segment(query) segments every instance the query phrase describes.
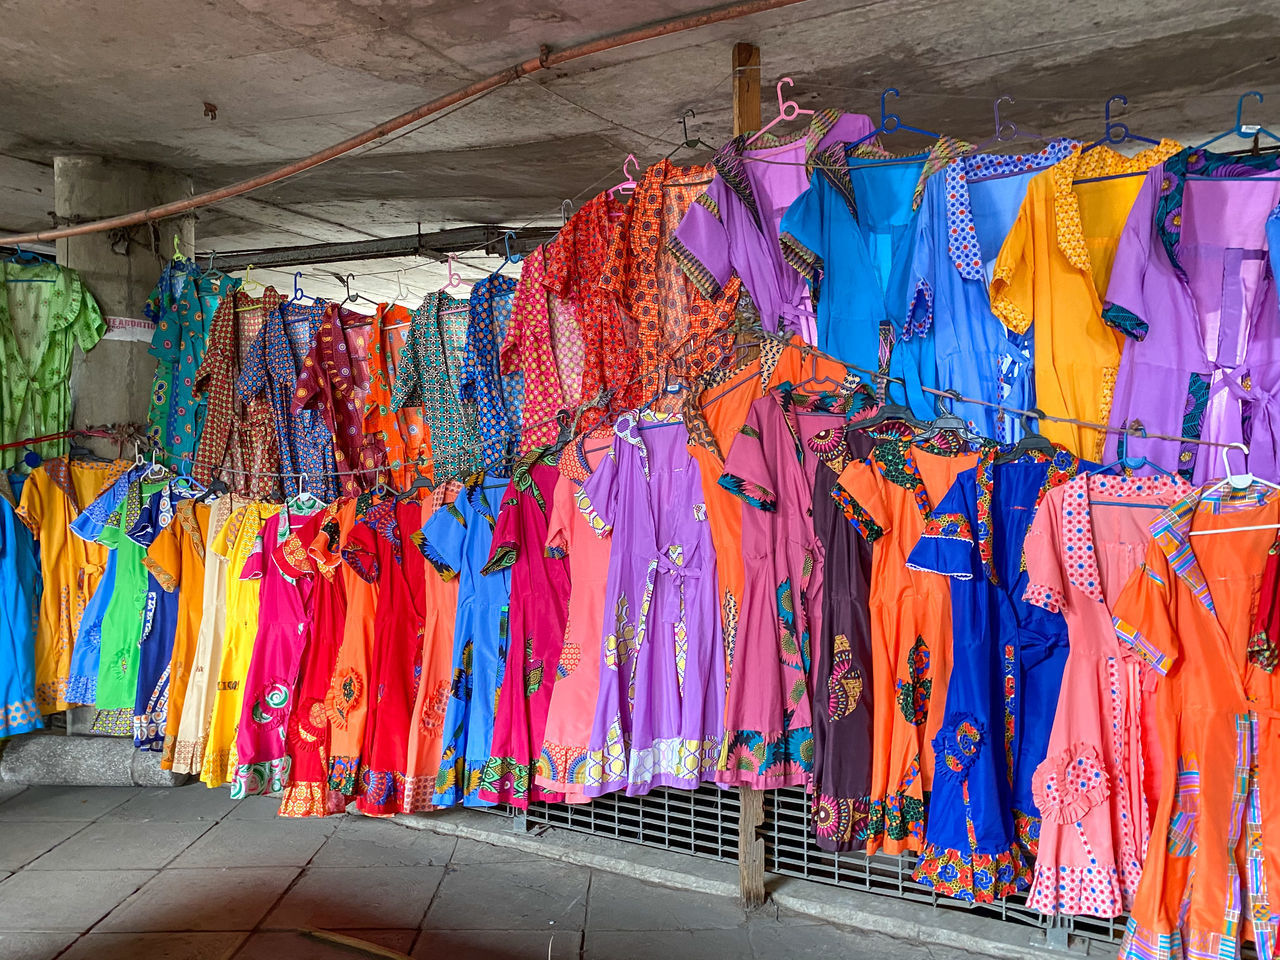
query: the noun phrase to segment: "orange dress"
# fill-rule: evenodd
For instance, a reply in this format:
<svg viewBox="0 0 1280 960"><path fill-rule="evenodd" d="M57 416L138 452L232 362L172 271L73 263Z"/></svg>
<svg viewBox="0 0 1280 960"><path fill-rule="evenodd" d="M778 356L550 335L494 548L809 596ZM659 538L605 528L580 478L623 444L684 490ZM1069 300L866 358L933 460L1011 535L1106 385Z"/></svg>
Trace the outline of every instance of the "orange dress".
<svg viewBox="0 0 1280 960"><path fill-rule="evenodd" d="M422 635L421 672L411 717L405 787L401 812L412 813L433 809L431 800L443 750L444 720L451 690L453 641L459 589L458 577L446 581L429 570L426 575L425 601L426 618ZM464 487L458 481L448 481L435 489L423 509L424 520L445 504L452 503ZM412 534L415 544L420 540L420 529Z"/></svg>
<svg viewBox="0 0 1280 960"><path fill-rule="evenodd" d="M346 796L354 796L369 706L370 668L378 590L377 585L364 580L348 565L343 563L340 574L345 582L346 606L343 635L326 700L326 708L330 724L329 787ZM345 546L357 520L377 499L367 494L346 503L338 514L341 547Z"/></svg>
<svg viewBox="0 0 1280 960"><path fill-rule="evenodd" d="M931 789L933 774L933 740L943 720L951 651L950 589L946 579L907 567L907 559L922 534L933 509L950 488L957 475L976 464L979 453L915 445L903 440L887 440L877 445L867 459L851 464L839 475L837 500L848 518L873 546L870 605L872 639L873 741L871 800L866 853L920 851L924 848L925 800Z"/></svg>
<svg viewBox="0 0 1280 960"><path fill-rule="evenodd" d="M47 460L25 480L17 513L38 542L43 586L35 644L36 701L42 716L67 709L66 696L72 649L86 604L93 595L107 563L108 550L100 544L88 542L70 532L70 523L131 465L132 461L86 462L60 458Z"/></svg>
<svg viewBox="0 0 1280 960"><path fill-rule="evenodd" d="M1191 531L1270 525L1280 522L1280 493L1256 486L1247 489L1197 492L1170 507L1151 524L1154 541L1112 610L1120 643L1154 672L1162 762L1158 802L1143 873L1119 956L1132 959L1239 958L1242 940L1255 939L1258 958L1274 958L1277 946L1276 880L1280 877L1280 673L1274 672L1280 657L1275 638L1252 632L1255 613L1276 598L1260 596L1269 550L1277 540L1275 528L1190 537Z"/></svg>
<svg viewBox="0 0 1280 960"><path fill-rule="evenodd" d="M417 475L412 462L418 460L429 461L430 445L421 407L406 407L398 411L392 411L392 388L396 380L399 360L411 328L413 314L402 305L381 303L372 317L368 335L369 351L369 387L364 410L364 431L381 439L381 449L370 447L360 467L365 468L402 464L389 470L389 481L399 489L406 489ZM378 454L385 454L385 460L374 462Z"/></svg>
<svg viewBox="0 0 1280 960"><path fill-rule="evenodd" d="M159 533L149 548L143 563L163 589L169 592L178 591L178 605L173 648L170 662L167 718L161 761L161 769L172 769L175 745L203 617L205 577L205 549L209 536L211 505L190 500L179 501L174 508L176 519Z"/></svg>

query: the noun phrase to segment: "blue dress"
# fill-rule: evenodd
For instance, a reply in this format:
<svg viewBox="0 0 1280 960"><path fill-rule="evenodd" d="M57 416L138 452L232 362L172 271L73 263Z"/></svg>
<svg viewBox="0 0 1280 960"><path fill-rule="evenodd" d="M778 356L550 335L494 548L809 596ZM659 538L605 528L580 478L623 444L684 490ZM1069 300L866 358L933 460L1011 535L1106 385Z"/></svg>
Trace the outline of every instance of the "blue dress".
<svg viewBox="0 0 1280 960"><path fill-rule="evenodd" d="M943 724L933 743L936 765L923 850L914 874L916 880L942 894L971 902L991 902L1027 887L1039 832L1039 815L1032 796L1032 776L1046 754L1068 648L1065 619L1023 600L1028 578L1023 557L1024 541L1043 491L1092 466L1063 451L1052 457L1035 452L1008 464L996 464L997 449L990 448L975 467L960 474L934 513L908 560L910 566L951 577L953 653Z"/></svg>
<svg viewBox="0 0 1280 960"><path fill-rule="evenodd" d="M41 580L36 542L25 524L19 520L12 503L0 497L0 708L0 737L7 737L38 729L42 726L40 711L35 701L35 672L34 653Z"/></svg>
<svg viewBox="0 0 1280 960"><path fill-rule="evenodd" d="M501 274L495 274L476 283L472 289L465 351L458 395L462 402L475 404L485 467L496 467L514 451L520 435L524 390L524 373L520 371L502 375L499 354L510 324L516 281Z"/></svg>
<svg viewBox="0 0 1280 960"><path fill-rule="evenodd" d="M923 392L921 386L957 390L964 395L1025 410L1034 406L1033 346L1031 330L1022 335L1010 331L992 313L988 291L996 258L1017 216L1032 177L1071 153L1075 141L1056 139L1036 153L1024 155L977 154L956 159L927 181L909 255L909 298L905 311L892 317L896 340L889 373L906 381L906 387L890 383L890 400L908 404L919 419L931 420L938 413L934 397ZM994 408L977 404L956 404L953 411L981 435L1006 443L1021 439L1021 423Z"/></svg>
<svg viewBox="0 0 1280 960"><path fill-rule="evenodd" d="M482 773L490 757L498 692L502 683L508 643L508 614L511 586L509 567L487 574L481 573L489 559L493 534L507 482L490 476L473 478L455 501L436 510L422 530L422 550L427 560L445 580L460 576L452 663L453 677L444 723L443 753L432 802L435 806L492 806L479 797Z"/></svg>

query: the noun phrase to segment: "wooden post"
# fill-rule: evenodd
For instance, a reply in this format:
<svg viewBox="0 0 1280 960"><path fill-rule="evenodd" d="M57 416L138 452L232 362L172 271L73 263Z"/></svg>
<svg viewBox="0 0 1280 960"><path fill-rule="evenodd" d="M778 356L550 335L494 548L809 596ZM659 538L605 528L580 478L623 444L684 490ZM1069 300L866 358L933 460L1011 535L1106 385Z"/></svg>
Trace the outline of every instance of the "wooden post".
<svg viewBox="0 0 1280 960"><path fill-rule="evenodd" d="M766 898L765 879L765 845L758 833L764 822L763 793L749 786L740 786L739 791L740 812L739 843L740 897L747 908L763 906ZM760 52L757 46L740 41L733 48L734 136L761 127L760 75Z"/></svg>
<svg viewBox="0 0 1280 960"><path fill-rule="evenodd" d="M757 46L740 41L733 47L734 135L757 129L761 126L760 50Z"/></svg>

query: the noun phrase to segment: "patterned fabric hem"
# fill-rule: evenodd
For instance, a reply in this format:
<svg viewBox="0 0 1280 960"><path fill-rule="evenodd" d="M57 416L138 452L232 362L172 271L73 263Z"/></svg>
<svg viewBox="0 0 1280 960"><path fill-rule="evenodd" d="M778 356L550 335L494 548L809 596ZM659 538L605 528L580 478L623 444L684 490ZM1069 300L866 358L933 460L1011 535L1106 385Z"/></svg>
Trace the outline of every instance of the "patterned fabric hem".
<svg viewBox="0 0 1280 960"><path fill-rule="evenodd" d="M280 816L294 818L324 816L344 813L347 801L343 795L331 790L325 782L312 781L308 782L294 782L284 792L279 811Z"/></svg>
<svg viewBox="0 0 1280 960"><path fill-rule="evenodd" d="M721 751L720 737L710 737L701 741L693 739L667 738L654 740L648 747L627 749L621 741L610 742L603 749L590 751L588 755L584 793L590 796L598 796L623 789L630 795L637 795L657 786L692 788L704 781L713 779ZM620 765L617 758L625 752L626 762Z"/></svg>
<svg viewBox="0 0 1280 960"><path fill-rule="evenodd" d="M965 572L954 572L938 570L934 568L914 563L907 562L905 565L907 569L917 572L931 573L962 581L968 581L973 578L971 573ZM933 539L932 538L922 537L918 539Z"/></svg>
<svg viewBox="0 0 1280 960"><path fill-rule="evenodd" d="M834 852L850 852L864 849L870 832L870 798L866 796L854 797L839 797L815 791L811 804L812 820L817 844L822 849Z"/></svg>
<svg viewBox="0 0 1280 960"><path fill-rule="evenodd" d="M795 269L812 285L816 287L818 279L822 272L823 263L822 258L799 241L788 232L782 232L779 238L780 245L785 261ZM815 291L812 298L816 306L818 298Z"/></svg>
<svg viewBox="0 0 1280 960"><path fill-rule="evenodd" d="M1157 933L1153 930L1140 924L1131 916L1128 920L1117 960L1181 960L1185 956L1182 936L1178 929L1166 934ZM1229 950L1224 953L1214 955L1228 957L1239 956L1235 950ZM1230 939L1222 936L1223 940Z"/></svg>
<svg viewBox="0 0 1280 960"><path fill-rule="evenodd" d="M840 507L844 516L859 532L867 542L872 543L884 535L883 529L875 522L867 511L843 488L835 486L830 494Z"/></svg>
<svg viewBox="0 0 1280 960"><path fill-rule="evenodd" d="M246 797L281 792L288 786L292 759L286 756L270 760L238 765L231 780L230 799L242 799Z"/></svg>
<svg viewBox="0 0 1280 960"><path fill-rule="evenodd" d="M362 766L359 775L361 791L356 801L357 809L363 814L370 816L391 816L400 811L403 804L406 781L404 774L398 771L378 771Z"/></svg>
<svg viewBox="0 0 1280 960"><path fill-rule="evenodd" d="M337 756L330 759L329 776L328 782L330 789L349 797L355 794L357 773L359 765L358 757Z"/></svg>
<svg viewBox="0 0 1280 960"><path fill-rule="evenodd" d="M1055 868L1047 864L1036 864L1032 885L1027 901L1028 906L1045 915L1062 914L1073 916L1085 915L1107 919L1120 915L1127 906L1123 901L1121 888L1116 867L1083 867L1062 865Z"/></svg>
<svg viewBox="0 0 1280 960"><path fill-rule="evenodd" d="M25 699L10 702L0 717L0 738L12 736L42 728L41 714L34 699Z"/></svg>
<svg viewBox="0 0 1280 960"><path fill-rule="evenodd" d="M734 730L726 737L724 751L715 780L722 785L743 785L761 789L772 789L790 786L808 786L812 777L814 745L812 727L804 726L765 733L757 730Z"/></svg>
<svg viewBox="0 0 1280 960"><path fill-rule="evenodd" d="M205 737L198 740L175 740L171 768L173 772L195 775L200 773L205 744Z"/></svg>
<svg viewBox="0 0 1280 960"><path fill-rule="evenodd" d="M425 559L446 583L458 576L458 571L453 570L446 560L435 550L426 538L418 538L418 544L419 548Z"/></svg>
<svg viewBox="0 0 1280 960"><path fill-rule="evenodd" d="M1026 869L1021 852L1015 845L997 854L964 853L959 850L940 848L933 844L927 844L913 873L913 879L940 894L971 903L990 903L1013 894L1026 887L1028 882Z"/></svg>
<svg viewBox="0 0 1280 960"><path fill-rule="evenodd" d="M582 794L586 781L586 768L589 750L587 745L567 745L547 740L544 744L534 768L534 782L547 789L558 790L567 794Z"/></svg>
<svg viewBox="0 0 1280 960"><path fill-rule="evenodd" d="M400 813L419 813L428 812L436 808L432 801L435 785L435 776L414 775L406 776L404 794Z"/></svg>
<svg viewBox="0 0 1280 960"><path fill-rule="evenodd" d="M174 576L152 558L148 556L142 558L142 563L146 570L151 574L166 593L173 593L179 588L179 582Z"/></svg>
<svg viewBox="0 0 1280 960"><path fill-rule="evenodd" d="M74 705L93 706L96 699L96 689L97 681L96 673L93 677L77 676L71 677L66 681L65 694L68 704Z"/></svg>

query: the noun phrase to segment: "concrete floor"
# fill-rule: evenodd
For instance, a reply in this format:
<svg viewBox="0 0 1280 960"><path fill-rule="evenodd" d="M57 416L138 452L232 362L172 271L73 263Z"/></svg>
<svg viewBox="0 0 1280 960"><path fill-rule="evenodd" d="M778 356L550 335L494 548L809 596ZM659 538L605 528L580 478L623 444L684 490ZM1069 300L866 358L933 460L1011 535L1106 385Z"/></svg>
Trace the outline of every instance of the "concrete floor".
<svg viewBox="0 0 1280 960"><path fill-rule="evenodd" d="M262 797L238 802L199 784L176 789L22 787L0 786L0 960L133 960L268 960L370 956L310 939L299 931L309 928L341 933L414 958L673 960L701 958L903 958L927 955L936 960L962 960L969 955L850 931L769 907L747 915L734 899L668 889L516 850L355 816L307 821L278 820L275 802Z"/></svg>

